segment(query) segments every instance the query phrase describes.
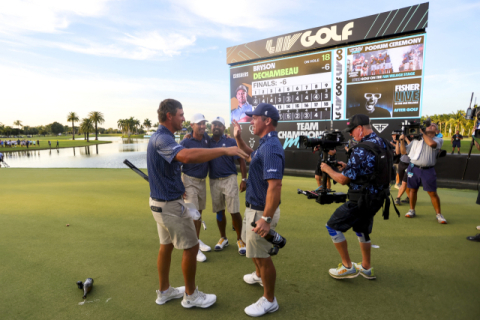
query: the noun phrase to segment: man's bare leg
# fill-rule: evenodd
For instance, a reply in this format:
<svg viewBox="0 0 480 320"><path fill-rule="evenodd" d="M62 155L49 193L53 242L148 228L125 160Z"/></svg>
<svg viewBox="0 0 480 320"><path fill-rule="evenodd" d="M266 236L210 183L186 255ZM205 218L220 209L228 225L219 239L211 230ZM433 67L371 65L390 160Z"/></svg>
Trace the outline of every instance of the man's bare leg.
<svg viewBox="0 0 480 320"><path fill-rule="evenodd" d="M359 242L362 254L362 264L363 268L368 270L369 269L371 268L371 260L370 262L371 256L371 243L365 243Z"/></svg>
<svg viewBox="0 0 480 320"><path fill-rule="evenodd" d="M226 239L226 221L225 210L224 210L217 212L217 216L216 221L217 221L217 225L219 229L221 236L222 237ZM217 219L220 217L221 220ZM234 227L236 228L235 225Z"/></svg>
<svg viewBox="0 0 480 320"><path fill-rule="evenodd" d="M184 278L185 284L185 291L188 295L192 295L196 288L195 284L195 280L197 261L196 259L199 248L199 244L196 244L195 246L189 249L185 249L183 253L182 262L182 270Z"/></svg>
<svg viewBox="0 0 480 320"><path fill-rule="evenodd" d="M321 176L317 175L315 175L316 183L317 181L317 185L319 188L322 184Z"/></svg>
<svg viewBox="0 0 480 320"><path fill-rule="evenodd" d="M232 224L237 234L237 241L241 239L242 226L243 224L242 218L240 213L233 213L232 215L231 213L232 220Z"/></svg>
<svg viewBox="0 0 480 320"><path fill-rule="evenodd" d="M431 199L432 204L437 214L441 213L440 202L439 196L438 196L437 192L433 191L435 192L427 192L429 195Z"/></svg>
<svg viewBox="0 0 480 320"><path fill-rule="evenodd" d="M263 287L264 287L264 296L269 302L273 302L275 296L274 296L276 276L276 270L273 263L271 256L267 258L253 258L256 260L256 264L260 269Z"/></svg>
<svg viewBox="0 0 480 320"><path fill-rule="evenodd" d="M403 181L402 180L402 184L400 188L399 189L397 196L397 198L401 198L401 197L407 188L407 183ZM407 195L408 197L408 192Z"/></svg>
<svg viewBox="0 0 480 320"><path fill-rule="evenodd" d="M347 240L340 242L334 244L341 257L342 263L345 267L350 269L352 267L352 263L349 256L348 249Z"/></svg>
<svg viewBox="0 0 480 320"><path fill-rule="evenodd" d="M160 245L159 253L157 260L157 265L159 277L159 290L162 291L168 290L170 286L169 279L169 275L171 260L171 255L174 248L173 244L172 243L165 245Z"/></svg>
<svg viewBox="0 0 480 320"><path fill-rule="evenodd" d="M416 203L417 201L417 197L418 189L410 189L410 208L413 210L415 210Z"/></svg>

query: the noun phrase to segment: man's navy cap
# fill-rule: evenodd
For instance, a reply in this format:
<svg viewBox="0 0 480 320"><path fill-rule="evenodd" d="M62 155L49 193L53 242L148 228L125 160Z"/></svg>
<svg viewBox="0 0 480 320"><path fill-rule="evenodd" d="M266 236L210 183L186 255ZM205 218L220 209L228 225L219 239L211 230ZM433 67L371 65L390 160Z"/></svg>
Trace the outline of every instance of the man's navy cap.
<svg viewBox="0 0 480 320"><path fill-rule="evenodd" d="M358 126L361 125L369 125L370 123L370 118L367 116L362 114L358 114L351 117L351 119L347 122L347 126L343 131L343 132L347 132L349 133Z"/></svg>
<svg viewBox="0 0 480 320"><path fill-rule="evenodd" d="M236 90L237 93L239 90L244 90L247 94L248 92L248 90L246 86L244 85L239 85Z"/></svg>
<svg viewBox="0 0 480 320"><path fill-rule="evenodd" d="M256 116L265 116L277 121L280 119L278 111L273 105L265 103L261 103L251 112L246 112L244 113L248 116L258 115Z"/></svg>

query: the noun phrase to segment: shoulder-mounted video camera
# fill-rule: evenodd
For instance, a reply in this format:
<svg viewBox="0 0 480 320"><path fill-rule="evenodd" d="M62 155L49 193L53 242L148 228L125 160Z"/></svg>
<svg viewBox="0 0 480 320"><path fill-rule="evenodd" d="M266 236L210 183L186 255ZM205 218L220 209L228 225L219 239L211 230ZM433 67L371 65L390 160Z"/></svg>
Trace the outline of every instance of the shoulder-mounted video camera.
<svg viewBox="0 0 480 320"><path fill-rule="evenodd" d="M469 107L466 112L465 119L468 120L475 120L480 121L480 108L475 105L474 106L473 110L469 105Z"/></svg>
<svg viewBox="0 0 480 320"><path fill-rule="evenodd" d="M403 134L406 136L411 136L414 138L412 139L421 140L422 136L421 130L425 131L427 127L431 126L431 122L430 117L422 122L414 120L408 121L408 124L404 125L404 129Z"/></svg>
<svg viewBox="0 0 480 320"><path fill-rule="evenodd" d="M392 136L395 136L395 140L399 140L399 138L404 132L401 130L395 130L393 131L392 132Z"/></svg>

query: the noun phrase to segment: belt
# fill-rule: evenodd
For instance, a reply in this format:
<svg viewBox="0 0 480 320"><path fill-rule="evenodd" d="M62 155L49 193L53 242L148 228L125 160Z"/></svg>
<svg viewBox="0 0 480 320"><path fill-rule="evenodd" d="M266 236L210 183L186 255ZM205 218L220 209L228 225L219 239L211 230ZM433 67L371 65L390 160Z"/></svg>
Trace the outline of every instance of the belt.
<svg viewBox="0 0 480 320"><path fill-rule="evenodd" d="M182 196L180 196L174 199L169 200L159 199L151 197L152 200L159 202L163 202L174 201L182 199Z"/></svg>
<svg viewBox="0 0 480 320"><path fill-rule="evenodd" d="M231 175L226 177L222 177L213 179L212 178L209 180L225 180L231 177L233 174Z"/></svg>
<svg viewBox="0 0 480 320"><path fill-rule="evenodd" d="M201 181L205 181L206 179L207 178L203 178L203 179L190 176L184 173L184 175L185 175L189 178L190 178L194 180Z"/></svg>
<svg viewBox="0 0 480 320"><path fill-rule="evenodd" d="M250 208L254 210L260 211L264 211L264 206L258 206L251 204L246 201L245 204L247 208Z"/></svg>
<svg viewBox="0 0 480 320"><path fill-rule="evenodd" d="M423 170L427 169L434 168L434 166L423 167L415 165L412 166L419 168Z"/></svg>

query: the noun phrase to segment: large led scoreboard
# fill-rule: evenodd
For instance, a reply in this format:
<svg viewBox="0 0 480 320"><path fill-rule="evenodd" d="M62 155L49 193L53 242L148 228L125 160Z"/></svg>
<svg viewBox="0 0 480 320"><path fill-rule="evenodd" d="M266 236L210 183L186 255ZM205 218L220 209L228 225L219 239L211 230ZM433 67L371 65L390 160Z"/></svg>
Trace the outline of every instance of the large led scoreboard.
<svg viewBox="0 0 480 320"><path fill-rule="evenodd" d="M287 153L287 168L302 168L298 161L289 162L288 152L299 150L298 135L317 136L326 129L343 129L351 116L360 113L370 115L375 132L385 137L390 135L392 130L400 129L406 119L413 119L421 117L426 35L425 30L428 23L428 2L417 5L334 24L296 32L227 48L227 62L230 66L230 103L231 119L241 123L245 140L254 148L258 142L249 129L249 119L243 112L253 110L259 103L266 102L275 105L281 115L277 130Z"/></svg>

